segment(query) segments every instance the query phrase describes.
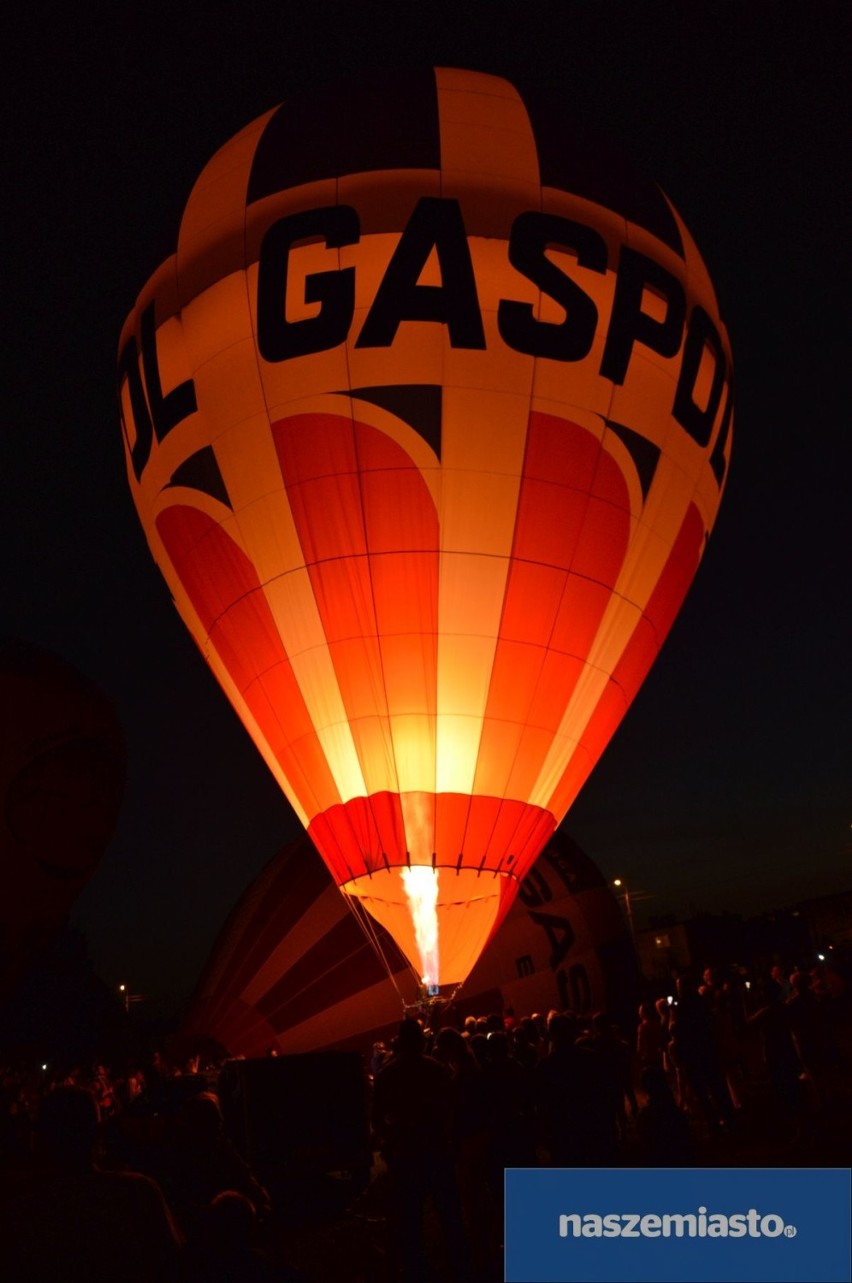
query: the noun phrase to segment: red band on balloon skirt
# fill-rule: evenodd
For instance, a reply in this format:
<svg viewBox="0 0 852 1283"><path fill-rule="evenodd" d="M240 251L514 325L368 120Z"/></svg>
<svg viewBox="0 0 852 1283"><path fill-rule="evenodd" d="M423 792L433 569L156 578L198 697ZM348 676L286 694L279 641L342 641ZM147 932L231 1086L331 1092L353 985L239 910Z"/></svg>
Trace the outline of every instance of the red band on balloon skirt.
<svg viewBox="0 0 852 1283"><path fill-rule="evenodd" d="M446 793L438 794L422 792L404 795L382 792L331 807L312 820L307 831L339 885L369 873L391 867L405 867L409 862L403 810L415 806L424 831L434 835L432 850L436 867L472 869L506 874L522 879L557 825L553 814L539 807L516 800Z"/></svg>

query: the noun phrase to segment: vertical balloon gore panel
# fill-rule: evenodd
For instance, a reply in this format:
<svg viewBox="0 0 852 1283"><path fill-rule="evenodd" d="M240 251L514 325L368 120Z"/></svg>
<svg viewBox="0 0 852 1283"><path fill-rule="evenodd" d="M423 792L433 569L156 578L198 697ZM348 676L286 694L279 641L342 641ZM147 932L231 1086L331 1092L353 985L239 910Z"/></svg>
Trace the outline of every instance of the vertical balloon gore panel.
<svg viewBox="0 0 852 1283"><path fill-rule="evenodd" d="M702 556L719 504L730 452L733 397L730 346L705 268L682 222L658 188L500 78L438 68L404 82L375 80L285 104L245 130L212 159L190 196L175 253L145 287L121 335L119 381L130 484L149 542L181 615L344 893L387 927L429 988L460 982L509 909L515 890L585 781L657 654Z"/></svg>

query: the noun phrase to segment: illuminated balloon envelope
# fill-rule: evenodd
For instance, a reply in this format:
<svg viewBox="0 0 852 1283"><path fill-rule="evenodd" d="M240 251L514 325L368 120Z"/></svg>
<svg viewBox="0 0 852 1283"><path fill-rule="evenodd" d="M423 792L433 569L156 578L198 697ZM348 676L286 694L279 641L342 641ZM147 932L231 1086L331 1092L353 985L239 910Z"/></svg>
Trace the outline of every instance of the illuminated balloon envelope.
<svg viewBox="0 0 852 1283"><path fill-rule="evenodd" d="M729 343L706 270L684 225L663 194L500 78L441 68L393 84L366 79L343 94L290 101L246 127L211 159L190 195L174 253L147 283L120 337L119 382L130 485L148 540L183 619L344 893L388 929L428 986L457 984L468 974L540 850L580 789L651 666L697 567L718 508L729 457L733 394Z"/></svg>
<svg viewBox="0 0 852 1283"><path fill-rule="evenodd" d="M388 965L386 971L350 914L306 836L280 851L241 897L216 940L180 1032L187 1056L196 1046L216 1043L232 1055L263 1056L272 1047L289 1054L334 1048L367 1049L372 1041L396 1033L401 1004L417 997L413 977L390 937L379 927L376 939ZM617 902L597 868L567 836L557 831L529 872L504 923L466 980L457 1016L486 1014L512 1007L518 1016L568 1007L582 1015L600 1011L634 1015L636 967L630 938Z"/></svg>
<svg viewBox="0 0 852 1283"><path fill-rule="evenodd" d="M27 966L47 946L97 866L116 825L124 788L124 738L113 707L102 693L70 665L28 643L0 643L0 962L0 997L8 993Z"/></svg>

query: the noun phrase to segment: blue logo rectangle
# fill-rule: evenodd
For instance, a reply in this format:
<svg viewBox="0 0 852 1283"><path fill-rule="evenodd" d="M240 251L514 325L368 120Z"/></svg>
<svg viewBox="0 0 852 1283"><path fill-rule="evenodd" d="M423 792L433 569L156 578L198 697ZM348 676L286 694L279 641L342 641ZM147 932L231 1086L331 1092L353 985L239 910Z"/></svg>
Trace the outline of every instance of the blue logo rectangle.
<svg viewBox="0 0 852 1283"><path fill-rule="evenodd" d="M850 1169L684 1169L507 1169L505 1189L505 1283L688 1283L850 1283Z"/></svg>

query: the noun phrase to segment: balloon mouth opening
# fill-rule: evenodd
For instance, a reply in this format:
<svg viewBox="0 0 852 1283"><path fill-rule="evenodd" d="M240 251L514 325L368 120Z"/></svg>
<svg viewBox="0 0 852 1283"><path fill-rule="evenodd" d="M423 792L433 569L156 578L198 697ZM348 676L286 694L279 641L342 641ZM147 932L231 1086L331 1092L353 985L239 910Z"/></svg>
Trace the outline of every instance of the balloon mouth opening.
<svg viewBox="0 0 852 1283"><path fill-rule="evenodd" d="M351 880L340 887L343 893L355 899L391 936L409 962L423 993L435 997L460 984L472 969L495 927L508 878L503 874L417 864L378 870Z"/></svg>

